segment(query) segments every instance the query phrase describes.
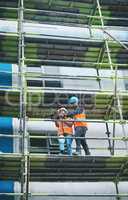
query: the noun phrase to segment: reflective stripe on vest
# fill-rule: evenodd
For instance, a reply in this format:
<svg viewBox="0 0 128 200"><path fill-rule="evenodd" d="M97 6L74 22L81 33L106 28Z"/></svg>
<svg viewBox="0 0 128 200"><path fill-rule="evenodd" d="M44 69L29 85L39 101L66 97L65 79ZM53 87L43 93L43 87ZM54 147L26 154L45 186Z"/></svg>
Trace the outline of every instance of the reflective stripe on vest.
<svg viewBox="0 0 128 200"><path fill-rule="evenodd" d="M86 115L83 113L79 113L81 114L77 114L73 117L77 120L81 120L77 122L74 122L74 125L75 127L80 126L87 126L88 125L87 122L85 122ZM81 121L84 120L83 122Z"/></svg>
<svg viewBox="0 0 128 200"><path fill-rule="evenodd" d="M64 133L71 134L72 134L73 130L72 131L72 127L68 126L67 124L63 122L59 122L59 124L58 131L59 135L63 135Z"/></svg>

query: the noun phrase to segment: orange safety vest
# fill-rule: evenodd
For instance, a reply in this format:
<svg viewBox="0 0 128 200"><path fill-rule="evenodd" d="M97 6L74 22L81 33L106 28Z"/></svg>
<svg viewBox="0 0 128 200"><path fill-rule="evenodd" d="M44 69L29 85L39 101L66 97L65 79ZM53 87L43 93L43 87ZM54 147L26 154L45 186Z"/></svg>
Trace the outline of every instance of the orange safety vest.
<svg viewBox="0 0 128 200"><path fill-rule="evenodd" d="M71 127L69 126L64 122L59 121L58 124L58 128L57 126L59 135L64 135L64 132L66 134L70 134L70 136L73 132L72 125Z"/></svg>
<svg viewBox="0 0 128 200"><path fill-rule="evenodd" d="M79 120L81 121L75 122L74 123L75 128L76 127L80 126L84 126L87 127L88 126L87 122L83 121L82 123L82 119L85 120L86 118L86 114L82 113L74 115L74 119Z"/></svg>

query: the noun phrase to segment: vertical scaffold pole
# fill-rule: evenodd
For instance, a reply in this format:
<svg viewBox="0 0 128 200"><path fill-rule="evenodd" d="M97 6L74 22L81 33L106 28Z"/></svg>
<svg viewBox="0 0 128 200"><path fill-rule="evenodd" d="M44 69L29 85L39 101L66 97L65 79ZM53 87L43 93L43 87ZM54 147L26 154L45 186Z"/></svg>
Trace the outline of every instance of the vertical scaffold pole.
<svg viewBox="0 0 128 200"><path fill-rule="evenodd" d="M117 81L116 75L117 77L116 69L114 72L112 60L111 58L111 54L108 43L107 38L104 36L105 45L107 54L110 67L110 68L112 72L113 75L113 73L115 74L114 78L115 77L113 84L114 82L114 95L113 93L114 99L114 106L113 104L114 108L114 113L113 117L115 121L116 119L116 104L117 88L117 83L116 79ZM104 34L105 36L104 27L104 22L103 18L100 4L99 0L97 0L97 5L98 9L101 22L101 26ZM113 123L113 137L115 137L115 130L116 126L115 128L115 123ZM114 156L114 151L115 141L113 141L112 148L112 153Z"/></svg>
<svg viewBox="0 0 128 200"><path fill-rule="evenodd" d="M19 74L20 90L20 133L22 136L21 143L22 161L21 166L22 164L21 175L21 194L22 192L21 200L28 200L29 184L29 179L28 181L29 174L29 170L28 172L29 166L29 162L28 149L28 145L29 137L26 128L26 111L27 93L26 87L25 72L25 68L24 57L25 59L24 52L24 30L23 26L24 18L24 0L19 0L18 7L18 34L19 38L18 55Z"/></svg>
<svg viewBox="0 0 128 200"><path fill-rule="evenodd" d="M119 193L118 182L115 182L116 192L117 195L119 195ZM118 200L122 199L118 196L115 198Z"/></svg>
<svg viewBox="0 0 128 200"><path fill-rule="evenodd" d="M114 80L113 82L114 84L114 109L115 107L114 116L114 120L116 120L116 107L118 106L119 113L120 117L120 120L123 121L123 116L121 106L119 95L118 93L117 95L117 67L115 67L115 71L114 71L113 66L112 60L111 58L111 54L109 48L108 42L106 38L103 39L105 39L105 43L108 57L109 62L112 73L114 72ZM97 5L99 13L99 17L100 15L102 29L104 34L106 34L105 30L104 29L104 22L101 10L101 8L99 0L97 0ZM125 130L125 126L122 122L122 129L124 137L128 136L127 135ZM115 128L115 123L114 121L113 128L113 137L115 137L115 132L116 126ZM128 155L128 144L126 140L125 143L126 152ZM114 148L114 143L115 143L113 140L113 150Z"/></svg>

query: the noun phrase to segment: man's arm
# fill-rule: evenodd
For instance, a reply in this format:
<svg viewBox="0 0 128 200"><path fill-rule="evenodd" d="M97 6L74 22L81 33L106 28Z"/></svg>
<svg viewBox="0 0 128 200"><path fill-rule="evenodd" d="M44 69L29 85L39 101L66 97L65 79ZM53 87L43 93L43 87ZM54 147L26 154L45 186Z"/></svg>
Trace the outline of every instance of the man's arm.
<svg viewBox="0 0 128 200"><path fill-rule="evenodd" d="M84 109L82 108L77 108L76 110L69 112L68 111L68 116L71 117L77 114L83 113Z"/></svg>

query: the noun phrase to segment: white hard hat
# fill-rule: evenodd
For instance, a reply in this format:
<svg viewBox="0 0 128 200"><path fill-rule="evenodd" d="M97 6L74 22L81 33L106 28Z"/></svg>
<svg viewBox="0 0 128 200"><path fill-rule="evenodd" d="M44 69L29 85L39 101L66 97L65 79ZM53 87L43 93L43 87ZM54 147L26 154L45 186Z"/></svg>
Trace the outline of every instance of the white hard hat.
<svg viewBox="0 0 128 200"><path fill-rule="evenodd" d="M64 111L67 115L68 111L66 108L63 107L57 110L58 114L59 113L62 111Z"/></svg>

